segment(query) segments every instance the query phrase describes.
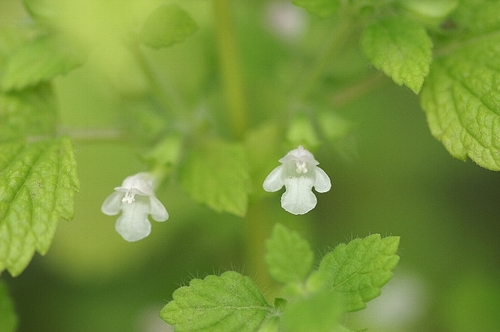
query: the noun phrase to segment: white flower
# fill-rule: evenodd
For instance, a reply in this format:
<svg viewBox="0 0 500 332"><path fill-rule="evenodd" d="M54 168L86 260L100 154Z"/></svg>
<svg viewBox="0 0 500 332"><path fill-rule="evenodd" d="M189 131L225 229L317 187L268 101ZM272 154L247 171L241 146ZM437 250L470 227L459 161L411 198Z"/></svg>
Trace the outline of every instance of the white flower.
<svg viewBox="0 0 500 332"><path fill-rule="evenodd" d="M153 219L160 222L168 219L169 215L163 204L154 195L152 184L153 179L150 174L141 172L132 176L127 177L123 182L121 187L114 188L115 192L106 198L101 208L102 212L107 215L117 215L122 210L122 214L118 219L115 227L117 231L126 241L133 242L147 237L151 231L151 225L148 219L150 213Z"/></svg>
<svg viewBox="0 0 500 332"><path fill-rule="evenodd" d="M301 146L296 149L291 151L284 157L279 160L282 164L274 169L266 178L263 184L264 189L269 192L274 192L280 190L284 184L286 190L281 199L281 204L284 209L289 212L296 215L307 213L317 205L317 200L312 191L313 186L317 192L323 193L329 191L331 187L330 177L320 168L316 166L320 163L315 160L313 155Z"/></svg>

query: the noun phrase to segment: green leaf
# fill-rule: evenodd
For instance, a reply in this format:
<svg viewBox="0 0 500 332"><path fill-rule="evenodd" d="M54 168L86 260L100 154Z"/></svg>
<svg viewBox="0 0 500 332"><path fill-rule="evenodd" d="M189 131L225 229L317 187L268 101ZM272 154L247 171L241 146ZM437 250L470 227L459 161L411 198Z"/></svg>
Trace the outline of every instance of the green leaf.
<svg viewBox="0 0 500 332"><path fill-rule="evenodd" d="M235 272L229 271L219 276L211 275L202 280L198 279L193 279L188 286L181 287L173 293L173 299L161 310L160 317L168 323L174 326L176 332L190 331L207 332L213 331L217 332L221 331L228 332L253 332L266 318L273 311L254 282L249 278Z"/></svg>
<svg viewBox="0 0 500 332"><path fill-rule="evenodd" d="M302 332L306 331L323 332L334 332L339 324L338 322L343 312L342 301L342 296L335 292L319 292L305 298L302 298L288 304L283 313L282 322L286 332Z"/></svg>
<svg viewBox="0 0 500 332"><path fill-rule="evenodd" d="M426 113L428 122L432 135L439 140L453 157L463 160L469 157L480 166L492 170L500 170L500 38L499 29L491 33L481 33L470 37L443 50L443 56L435 60L431 68L431 72L421 93L421 104ZM487 21L486 13L476 13L482 17ZM500 4L496 4L496 14L500 10ZM488 30L493 27L482 26L479 28ZM494 10L489 5L488 10Z"/></svg>
<svg viewBox="0 0 500 332"><path fill-rule="evenodd" d="M3 90L19 90L43 82L48 81L58 75L65 74L82 64L85 57L79 50L75 49L73 44L68 44L68 42L56 36L51 36L40 37L27 44L24 45L11 54L6 64L1 76L0 85Z"/></svg>
<svg viewBox="0 0 500 332"><path fill-rule="evenodd" d="M8 293L7 288L4 283L0 279L0 331L5 332L12 332L16 331L17 322L17 318L14 311L14 307Z"/></svg>
<svg viewBox="0 0 500 332"><path fill-rule="evenodd" d="M380 295L380 288L388 282L392 277L392 271L399 261L399 257L396 253L399 243L399 237L392 236L381 239L380 234L374 234L362 239L355 239L347 244L340 244L331 252L323 257L317 272L326 280L326 285L335 291L343 294L346 302L346 312L354 311L362 309L366 307L365 303Z"/></svg>
<svg viewBox="0 0 500 332"><path fill-rule="evenodd" d="M180 170L180 177L181 183L186 191L197 201L206 204L213 209L220 212L223 211L229 212L239 216L245 215L248 204L248 195L250 188L249 166L246 160L244 151L242 146L238 144L233 144L218 140L207 140L192 148L186 160Z"/></svg>
<svg viewBox="0 0 500 332"><path fill-rule="evenodd" d="M500 49L494 42L487 41L489 45L461 51L445 58L437 60L433 65L431 74L421 94L421 104L427 115L427 119L431 132L445 147L453 157L464 160L469 156L474 161L481 166L493 170L500 170L500 143L499 139L500 121L500 81L498 77L500 70L500 62L498 56ZM496 38L496 43L500 42L500 38Z"/></svg>
<svg viewBox="0 0 500 332"><path fill-rule="evenodd" d="M76 164L71 143L66 137L55 140L41 141L29 144L15 142L0 144L0 272L7 269L12 276L17 276L25 269L36 251L43 255L48 251L54 235L59 217L69 220L73 218L74 210L73 193L79 189L79 184L76 172Z"/></svg>
<svg viewBox="0 0 500 332"><path fill-rule="evenodd" d="M314 256L312 251L308 242L297 233L289 230L281 224L276 224L273 231L271 238L266 241L266 247L267 251L265 257L270 275L276 280L283 283L299 282L303 281L310 271L312 267Z"/></svg>
<svg viewBox="0 0 500 332"><path fill-rule="evenodd" d="M57 107L52 87L47 84L42 84L32 88L26 89L18 92L0 93L0 143L17 139L28 137L34 138L48 136L52 136L55 134L56 114Z"/></svg>
<svg viewBox="0 0 500 332"><path fill-rule="evenodd" d="M320 17L325 17L333 15L337 11L341 4L340 0L293 0L293 4L297 6L301 7L314 14Z"/></svg>
<svg viewBox="0 0 500 332"><path fill-rule="evenodd" d="M195 33L199 29L195 21L190 17L188 13L183 10L176 5L161 5L148 17L139 35L140 40L146 45L157 49L163 47L167 47L177 43L181 42L189 36Z"/></svg>
<svg viewBox="0 0 500 332"><path fill-rule="evenodd" d="M405 85L411 89L414 93L418 94L429 71L430 64L432 60L432 42L424 27L404 17L397 16L382 19L368 26L363 33L361 41L363 50L366 55L377 69L381 70L387 75L392 78L395 83L399 85Z"/></svg>

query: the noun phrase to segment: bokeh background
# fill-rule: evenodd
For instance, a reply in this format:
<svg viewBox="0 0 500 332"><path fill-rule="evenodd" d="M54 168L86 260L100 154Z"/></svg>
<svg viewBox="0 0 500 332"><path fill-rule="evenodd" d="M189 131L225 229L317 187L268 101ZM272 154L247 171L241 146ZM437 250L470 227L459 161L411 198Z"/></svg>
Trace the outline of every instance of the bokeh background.
<svg viewBox="0 0 500 332"><path fill-rule="evenodd" d="M409 89L395 85L372 68L359 52L356 39L346 45L328 69L308 104L296 106L332 113L352 125L353 130L339 141L322 145L315 155L332 180L332 191L318 195L318 207L305 216L292 216L279 207L280 194L262 194L262 201L252 203L249 213L260 222L252 226L247 219L213 211L191 200L181 187L175 173L156 193L171 214L166 223L153 223L152 235L138 243L126 243L114 230L115 218L100 213L101 203L126 176L149 169L142 156L147 152L147 135L141 136L133 122L137 112L147 114L151 132L159 121L175 121L152 112L142 97L148 93L148 84L134 60L119 44L101 42L121 32L110 28L108 18L128 15L121 7L133 8L134 1L89 1L89 6L74 23L75 31L92 40L102 38L84 66L54 81L61 111L61 130L74 138L81 188L76 197L76 216L71 222L61 221L49 253L43 257L36 255L27 269L15 279L4 273L1 277L8 285L19 319L19 332L137 331L144 332L170 331L170 327L159 318L159 310L169 301L174 290L191 279L232 269L253 277L267 294L273 294L276 285L254 268L263 262L263 246L249 248L248 234L254 226L265 238L275 222L280 222L300 231L312 244L318 259L336 244L373 233L401 236L400 261L392 281L384 287L382 296L370 302L366 311L349 315L345 322L352 327L371 331L500 332L500 178L498 174L452 158L440 143L431 136L417 97ZM286 87L300 81L300 75L314 59L336 22L315 19L284 1L259 1L232 1L249 98L251 125L257 127L277 113L286 98ZM210 1L177 1L200 24L200 30L181 44L158 51L143 49L144 54L155 70L171 87L169 96L187 113L204 116L216 122L222 119L217 53L214 43L213 13ZM0 2L0 27L32 25L20 1L4 0ZM359 96L343 99L363 77L371 77ZM163 1L145 1L136 12L153 8ZM252 178L256 189L264 178ZM268 163L273 167L284 151ZM315 105L315 95L323 101Z"/></svg>

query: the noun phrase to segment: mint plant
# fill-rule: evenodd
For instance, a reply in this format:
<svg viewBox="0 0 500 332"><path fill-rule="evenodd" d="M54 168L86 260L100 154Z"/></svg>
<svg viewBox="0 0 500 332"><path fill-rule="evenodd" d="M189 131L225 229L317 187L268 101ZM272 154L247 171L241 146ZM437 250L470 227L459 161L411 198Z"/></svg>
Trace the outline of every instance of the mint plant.
<svg viewBox="0 0 500 332"><path fill-rule="evenodd" d="M306 330L323 331L351 331L340 323L341 314L366 308L365 303L378 296L381 288L392 276L392 272L399 260L397 253L399 237L382 238L377 233L362 239L356 239L346 244L341 244L323 257L317 269L312 270L313 254L308 242L295 232L289 230L280 224L276 224L271 237L266 243L267 252L265 257L269 272L274 279L283 284L283 295L274 299L273 305L269 304L262 293L251 279L233 271L226 272L219 276L210 275L203 279L192 279L189 284L176 290L173 295L173 300L164 307L161 313L161 318L173 325L176 331L302 331Z"/></svg>
<svg viewBox="0 0 500 332"><path fill-rule="evenodd" d="M431 133L455 159L470 159L484 169L500 171L500 2L489 0L265 0L253 2L221 0L187 2L146 0L68 2L60 0L22 0L23 12L18 21L0 25L0 272L16 277L25 271L36 252L45 256L51 247L60 218L70 221L75 217L75 196L81 188L77 169L89 167L79 161L79 147L91 143L100 146L117 142L137 152L143 166L127 174L117 166L114 181L121 186L107 188L101 207L110 228L114 228L125 241L145 243L155 231L149 220L174 222L201 206L219 213L215 219L235 218L243 230L250 276L232 270L195 279L174 291L159 316L179 331L354 331L344 320L351 312L363 310L391 278L398 261L399 236L380 236L384 231L366 229L368 235L338 245L316 261L314 243L282 225L287 218L295 218L306 231L316 218L322 226L328 222L329 194L342 195L336 189L335 163L362 163L355 156L356 122L340 111L391 81L419 99ZM68 90L86 100L85 92L65 85L83 73L97 75L90 85L113 86L113 103L98 105L98 129L77 117L78 129L68 121L82 107L62 98ZM0 286L0 331L16 329L15 303L3 282ZM170 187L180 191L184 207L178 209L166 197ZM76 211L85 218L100 206L87 206ZM100 162L100 170L112 168L112 155ZM276 192L284 188L279 205ZM183 251L183 262L192 254ZM195 218L205 221L204 212ZM271 236L265 232L274 226Z"/></svg>

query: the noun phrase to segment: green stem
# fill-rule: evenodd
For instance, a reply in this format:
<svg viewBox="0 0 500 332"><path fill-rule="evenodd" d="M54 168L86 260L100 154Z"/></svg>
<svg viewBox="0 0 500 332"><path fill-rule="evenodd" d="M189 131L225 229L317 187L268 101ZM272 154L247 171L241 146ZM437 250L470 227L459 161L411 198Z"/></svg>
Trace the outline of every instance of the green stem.
<svg viewBox="0 0 500 332"><path fill-rule="evenodd" d="M326 43L324 48L316 60L313 66L307 69L305 76L299 81L295 92L290 95L293 96L294 104L300 103L306 99L326 70L331 64L333 59L335 59L342 50L355 30L354 21L351 14L344 10L339 16L341 18L330 38Z"/></svg>
<svg viewBox="0 0 500 332"><path fill-rule="evenodd" d="M167 88L165 82L160 82L160 79L151 66L150 62L146 58L140 48L138 42L132 42L130 48L136 59L142 71L148 80L152 91L154 95L163 105L166 109L176 113L176 114L180 115L185 108L183 107L182 103L171 90L172 89Z"/></svg>
<svg viewBox="0 0 500 332"><path fill-rule="evenodd" d="M243 75L240 58L238 52L234 26L229 0L213 0L214 17L217 43L224 95L226 106L226 111L231 133L235 139L241 140L246 130L248 121L248 114Z"/></svg>

